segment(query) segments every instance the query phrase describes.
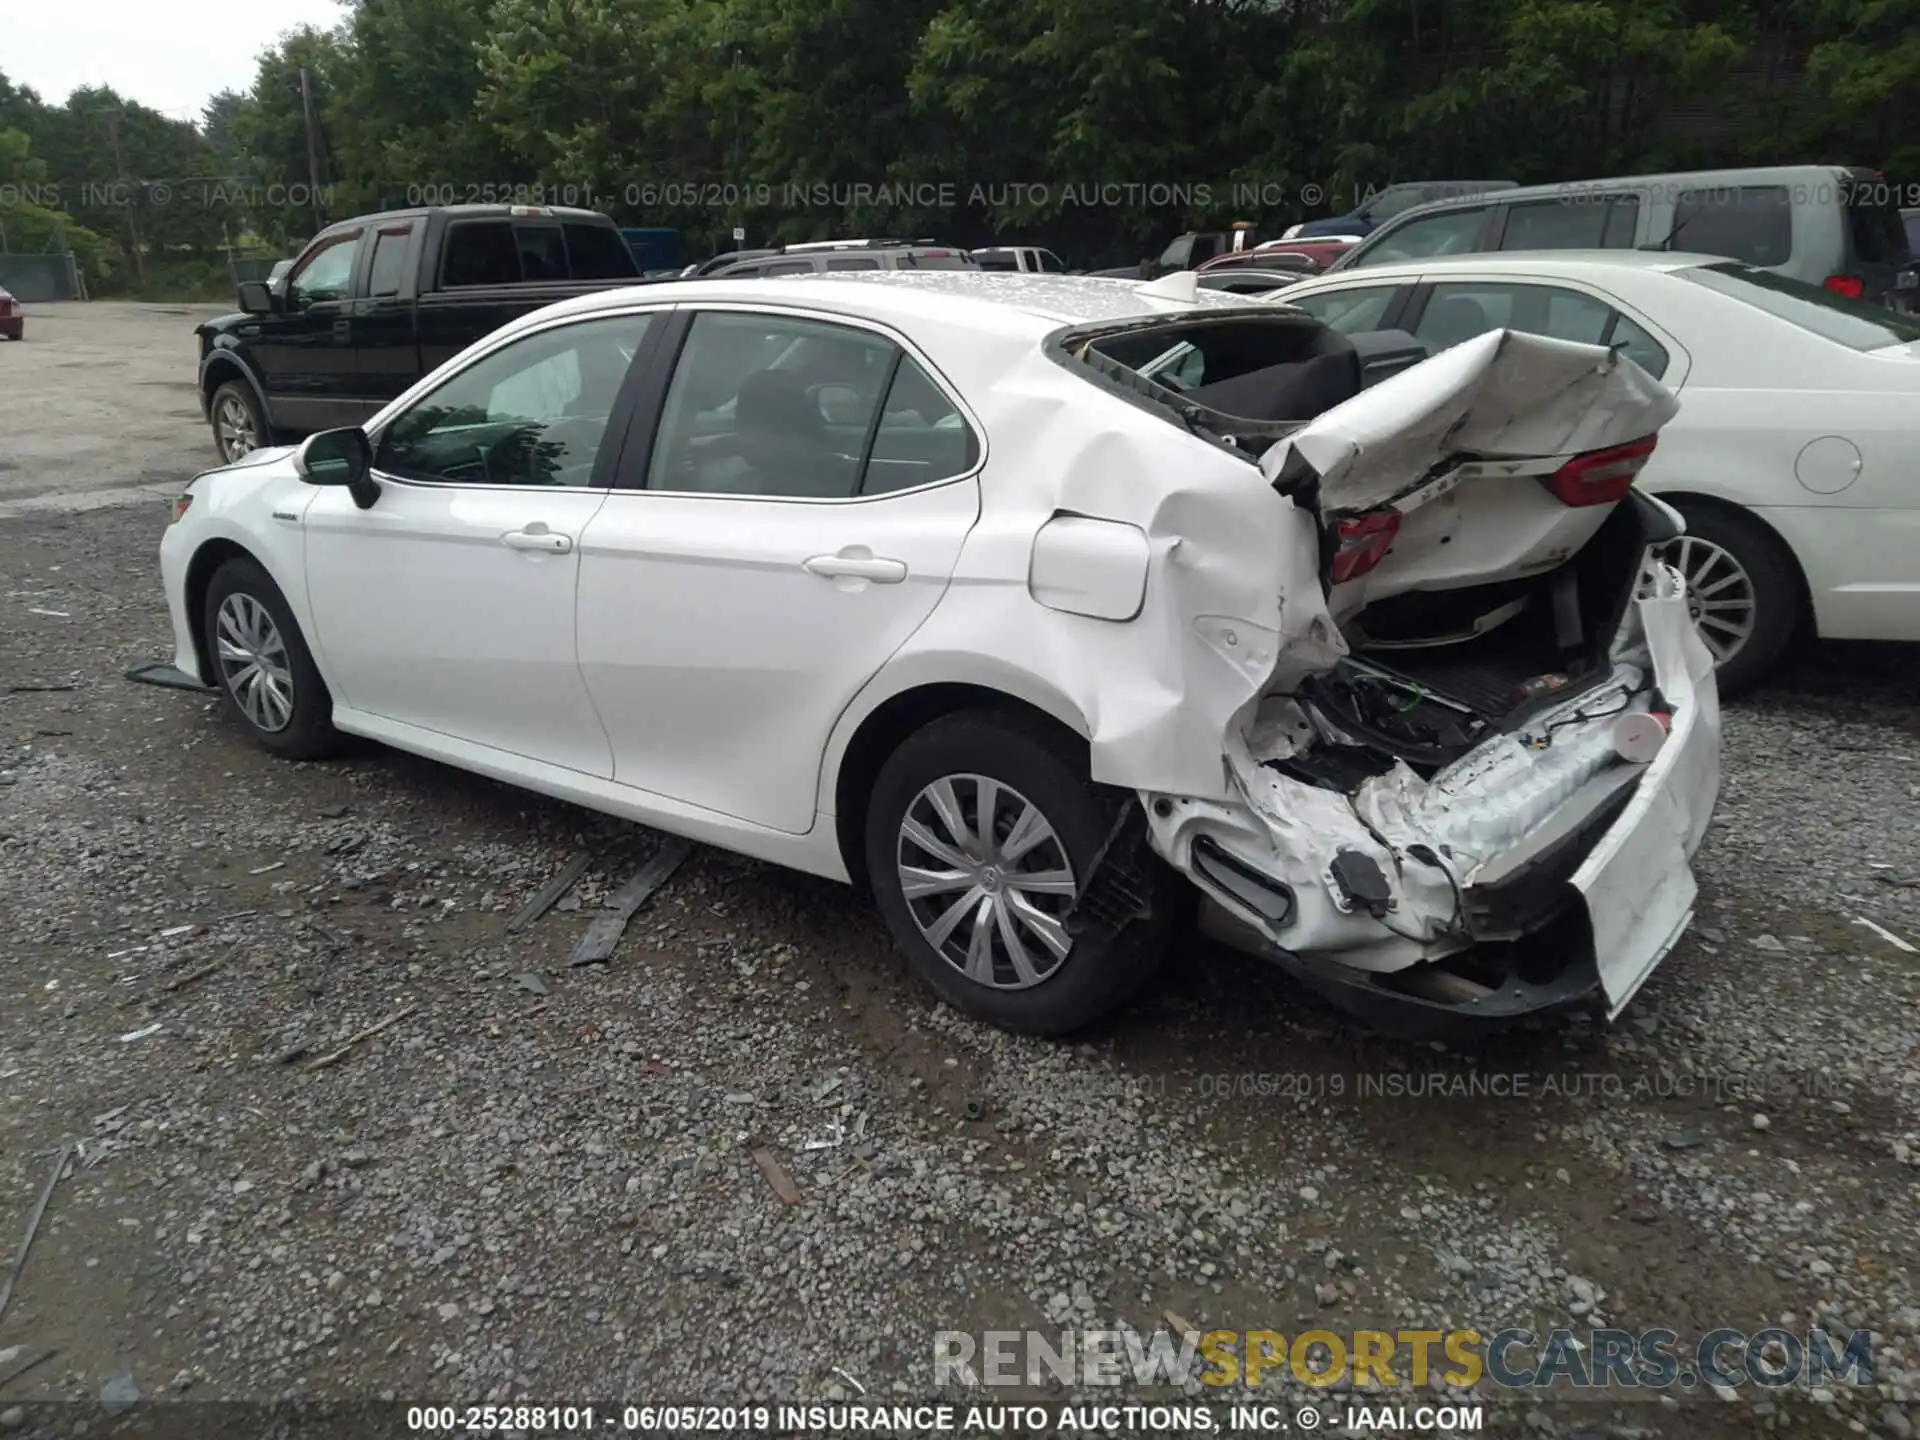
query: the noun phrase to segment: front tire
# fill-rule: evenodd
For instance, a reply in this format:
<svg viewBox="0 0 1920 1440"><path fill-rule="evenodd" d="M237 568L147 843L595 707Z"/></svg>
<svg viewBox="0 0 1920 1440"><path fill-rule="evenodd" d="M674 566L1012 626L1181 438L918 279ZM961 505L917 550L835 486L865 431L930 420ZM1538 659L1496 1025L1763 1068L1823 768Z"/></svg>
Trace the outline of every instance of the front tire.
<svg viewBox="0 0 1920 1440"><path fill-rule="evenodd" d="M1762 523L1736 511L1676 501L1688 531L1661 546L1661 557L1678 569L1687 582L1688 600L1696 626L1716 661L1718 687L1723 697L1732 698L1751 689L1781 658L1799 630L1802 607L1801 575L1790 552Z"/></svg>
<svg viewBox="0 0 1920 1440"><path fill-rule="evenodd" d="M1088 781L1084 762L1065 739L1019 715L969 710L934 721L903 742L879 772L866 816L867 865L877 904L914 969L944 1000L965 1013L1011 1031L1057 1036L1084 1028L1116 1010L1143 988L1165 952L1168 905L1112 934L1096 930L1070 935L1064 922L1123 806L1137 803L1131 795L1106 797Z"/></svg>
<svg viewBox="0 0 1920 1440"><path fill-rule="evenodd" d="M251 387L243 379L227 381L217 388L209 403L209 416L217 452L223 465L232 464L272 442L264 415Z"/></svg>
<svg viewBox="0 0 1920 1440"><path fill-rule="evenodd" d="M322 758L339 750L343 739L331 724L332 701L284 597L264 568L251 558L237 557L225 561L213 575L203 607L202 624L207 650L226 711L259 746L283 758L306 760Z"/></svg>

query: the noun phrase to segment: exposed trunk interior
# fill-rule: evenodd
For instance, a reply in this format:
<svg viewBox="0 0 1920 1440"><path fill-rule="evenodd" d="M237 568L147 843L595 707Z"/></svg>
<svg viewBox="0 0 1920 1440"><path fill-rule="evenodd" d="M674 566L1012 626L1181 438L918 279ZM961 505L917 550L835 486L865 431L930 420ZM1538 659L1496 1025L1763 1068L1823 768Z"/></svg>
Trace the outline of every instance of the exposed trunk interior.
<svg viewBox="0 0 1920 1440"><path fill-rule="evenodd" d="M1620 504L1577 556L1551 572L1489 585L1403 594L1363 610L1346 626L1351 658L1301 686L1298 697L1339 739L1322 738L1306 753L1270 764L1294 777L1346 792L1401 760L1424 778L1452 763L1498 732L1517 729L1535 715L1599 687L1613 675L1612 644L1636 587L1649 538L1664 529L1654 508L1635 495Z"/></svg>

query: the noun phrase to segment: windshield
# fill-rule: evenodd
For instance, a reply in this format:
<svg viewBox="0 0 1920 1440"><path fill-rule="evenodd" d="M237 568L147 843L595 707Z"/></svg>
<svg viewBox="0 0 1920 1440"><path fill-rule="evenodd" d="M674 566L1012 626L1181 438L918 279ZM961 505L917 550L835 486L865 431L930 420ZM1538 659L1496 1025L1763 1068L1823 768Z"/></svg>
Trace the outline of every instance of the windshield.
<svg viewBox="0 0 1920 1440"><path fill-rule="evenodd" d="M1696 283L1753 306L1830 341L1860 352L1920 342L1920 321L1866 301L1853 300L1828 290L1733 262L1688 269L1684 276Z"/></svg>

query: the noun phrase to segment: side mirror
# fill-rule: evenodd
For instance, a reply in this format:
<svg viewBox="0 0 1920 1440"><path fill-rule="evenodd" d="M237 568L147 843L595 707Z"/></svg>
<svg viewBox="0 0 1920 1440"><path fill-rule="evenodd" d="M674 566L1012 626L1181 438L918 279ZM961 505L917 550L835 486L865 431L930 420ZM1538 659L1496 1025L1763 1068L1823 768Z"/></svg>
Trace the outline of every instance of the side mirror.
<svg viewBox="0 0 1920 1440"><path fill-rule="evenodd" d="M311 436L300 445L293 459L294 469L310 484L346 487L358 508L369 510L379 497L382 489L372 476L372 448L365 431L357 426L321 432Z"/></svg>
<svg viewBox="0 0 1920 1440"><path fill-rule="evenodd" d="M261 281L245 281L238 284L238 299L241 310L248 314L262 315L272 313L275 308L275 297L270 285Z"/></svg>

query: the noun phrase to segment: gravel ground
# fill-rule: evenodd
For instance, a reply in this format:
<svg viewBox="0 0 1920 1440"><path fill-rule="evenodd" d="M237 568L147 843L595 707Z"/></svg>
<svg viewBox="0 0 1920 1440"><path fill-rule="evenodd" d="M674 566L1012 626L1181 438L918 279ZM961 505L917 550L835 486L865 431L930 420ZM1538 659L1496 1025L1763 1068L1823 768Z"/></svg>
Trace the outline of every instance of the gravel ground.
<svg viewBox="0 0 1920 1440"><path fill-rule="evenodd" d="M1074 1046L1010 1038L938 1008L907 978L869 906L848 889L697 849L632 923L609 964L567 963L593 909L663 838L374 746L329 765L285 765L249 748L203 698L124 684L120 670L168 651L155 563L160 503L0 516L0 1078L0 1260L16 1245L61 1145L78 1143L0 1326L0 1346L60 1352L0 1392L0 1407L136 1387L146 1400L395 1397L413 1403L931 1398L935 1331L1161 1326L1169 1312L1204 1329L1669 1327L1690 1339L1718 1326L1873 1329L1878 1384L1861 1389L1495 1401L1490 1432L1565 1435L1911 1434L1920 1420L1920 959L1863 924L1919 940L1920 834L1920 653L1909 647L1819 647L1728 718L1723 805L1698 863L1703 892L1696 927L1613 1031L1561 1021L1470 1045L1413 1045L1372 1037L1255 961L1182 938L1164 983L1115 1025ZM506 925L533 890L581 851L592 863L568 900L518 934ZM160 446L189 470L207 444L196 413ZM133 451L94 477L98 488L137 487L154 468ZM1044 1386L951 1394L994 1403L1068 1395ZM1290 1407L1315 1396L1270 1374L1262 1395ZM801 1199L785 1205L753 1152L768 1155ZM9 423L0 471L31 446ZM359 1031L400 1016L323 1067Z"/></svg>

